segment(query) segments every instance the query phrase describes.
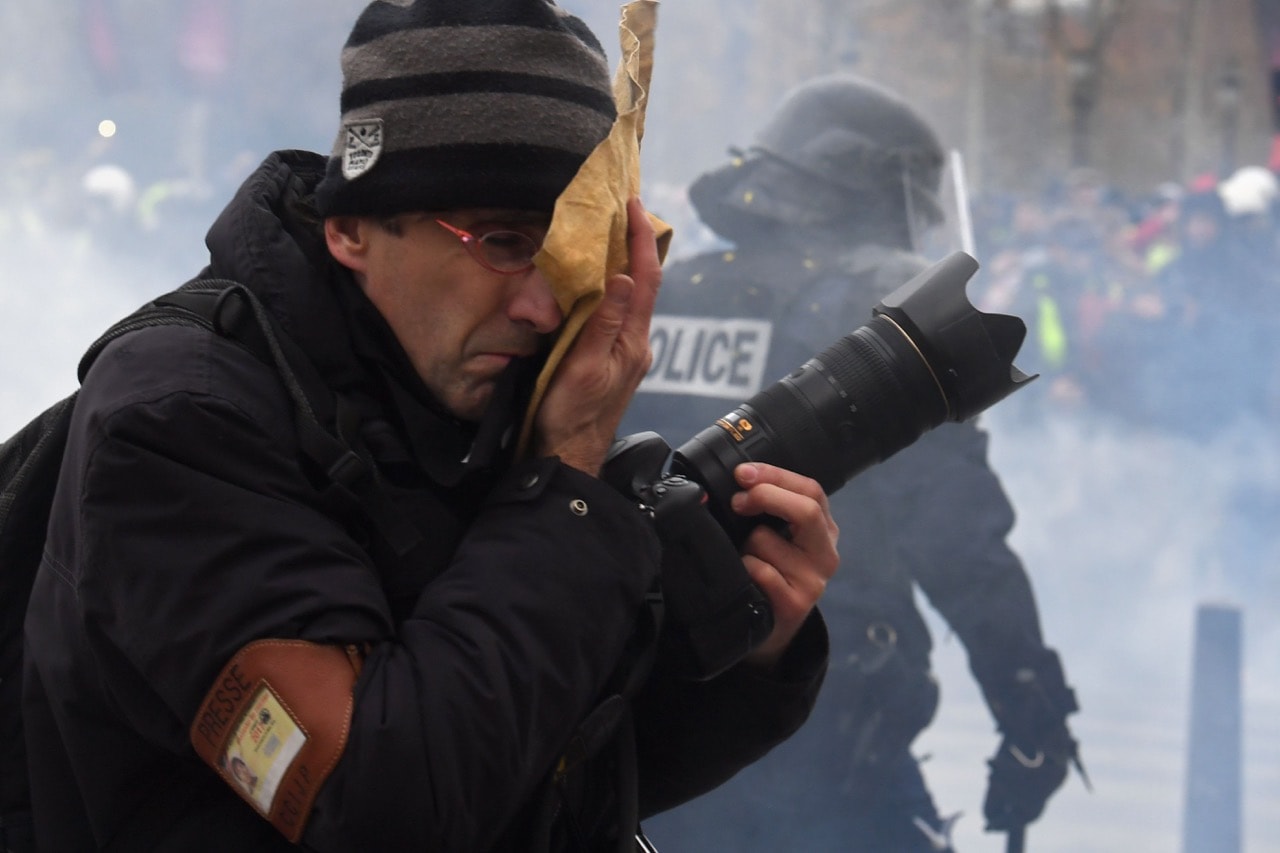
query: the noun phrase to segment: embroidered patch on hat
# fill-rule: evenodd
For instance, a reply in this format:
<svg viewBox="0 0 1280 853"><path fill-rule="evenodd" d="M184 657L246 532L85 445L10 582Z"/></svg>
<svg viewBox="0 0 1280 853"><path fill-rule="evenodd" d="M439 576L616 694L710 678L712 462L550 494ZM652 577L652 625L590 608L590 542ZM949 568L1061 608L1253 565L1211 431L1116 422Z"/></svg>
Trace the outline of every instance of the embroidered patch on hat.
<svg viewBox="0 0 1280 853"><path fill-rule="evenodd" d="M378 160L383 148L383 123L380 119L347 122L344 126L345 138L342 166L343 175L348 180L352 180L369 171Z"/></svg>

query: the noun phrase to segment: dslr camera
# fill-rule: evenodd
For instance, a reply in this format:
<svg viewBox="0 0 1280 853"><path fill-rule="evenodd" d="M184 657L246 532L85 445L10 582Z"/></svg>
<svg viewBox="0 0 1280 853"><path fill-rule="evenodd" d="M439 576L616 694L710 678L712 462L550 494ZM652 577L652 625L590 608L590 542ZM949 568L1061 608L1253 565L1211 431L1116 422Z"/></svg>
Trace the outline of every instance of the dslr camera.
<svg viewBox="0 0 1280 853"><path fill-rule="evenodd" d="M979 265L970 255L956 251L900 286L874 307L870 320L673 449L661 436L649 431L616 440L605 464L603 477L653 516L664 548L662 643L675 648L663 658L693 679L711 678L741 659L768 635L774 622L767 600L749 579L738 551L755 525L781 523L776 518L739 516L729 507L737 488L732 472L739 463L767 462L814 478L830 496L861 471L888 458L943 422L967 421L1033 379L1012 364L1027 332L1023 320L1013 316L980 312L970 303L964 289Z"/></svg>

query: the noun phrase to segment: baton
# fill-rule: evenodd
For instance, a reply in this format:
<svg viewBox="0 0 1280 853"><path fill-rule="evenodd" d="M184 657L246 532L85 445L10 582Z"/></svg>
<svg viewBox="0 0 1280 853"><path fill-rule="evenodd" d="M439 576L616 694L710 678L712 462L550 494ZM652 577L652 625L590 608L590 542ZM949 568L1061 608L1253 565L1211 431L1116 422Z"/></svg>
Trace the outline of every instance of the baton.
<svg viewBox="0 0 1280 853"><path fill-rule="evenodd" d="M971 255L976 255L976 243L972 224L967 185L962 155L958 150L952 149L949 153L952 180L955 197L962 250Z"/></svg>

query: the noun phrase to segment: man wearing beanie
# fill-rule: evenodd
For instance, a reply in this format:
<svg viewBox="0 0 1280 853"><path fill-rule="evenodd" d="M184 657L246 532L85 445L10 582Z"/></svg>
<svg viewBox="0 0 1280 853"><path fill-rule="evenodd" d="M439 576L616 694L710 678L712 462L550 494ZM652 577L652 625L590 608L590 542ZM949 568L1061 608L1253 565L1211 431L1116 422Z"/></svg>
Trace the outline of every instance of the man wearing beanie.
<svg viewBox="0 0 1280 853"><path fill-rule="evenodd" d="M564 313L534 261L558 198L615 120L605 52L583 23L548 0L378 0L360 15L344 50L341 121L332 155L277 151L246 181L207 234L211 262L198 277L223 293L210 325L163 323L121 336L103 348L82 380L26 625L23 705L35 846L39 851L489 851L637 850L640 819L706 792L792 734L810 711L825 667L826 633L814 604L837 565L834 524L816 482L766 465L741 466L735 510L789 521L789 537L761 527L744 545L742 564L773 606L773 633L714 678L689 679L659 636L662 547L651 513L599 477L620 418L649 363L648 326L661 273L653 226L637 200L628 205L629 273L606 277L603 296L540 395L527 453L514 442Z"/></svg>

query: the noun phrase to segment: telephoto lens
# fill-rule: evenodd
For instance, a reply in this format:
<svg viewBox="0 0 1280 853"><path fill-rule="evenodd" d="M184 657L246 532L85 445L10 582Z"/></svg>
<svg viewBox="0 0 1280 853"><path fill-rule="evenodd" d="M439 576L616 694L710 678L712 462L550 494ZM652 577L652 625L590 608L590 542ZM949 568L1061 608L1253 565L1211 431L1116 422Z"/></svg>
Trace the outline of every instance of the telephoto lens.
<svg viewBox="0 0 1280 853"><path fill-rule="evenodd" d="M763 519L746 519L732 512L728 502L737 489L732 472L738 464L751 461L770 463L812 477L831 495L862 470L891 456L940 424L968 420L1033 379L1012 364L1026 334L1025 322L1014 316L980 312L969 301L964 288L978 267L975 258L957 251L928 268L887 296L873 309L871 321L848 334L774 384L768 386L676 448L671 459L670 472L688 477L706 488L711 513L737 544Z"/></svg>

